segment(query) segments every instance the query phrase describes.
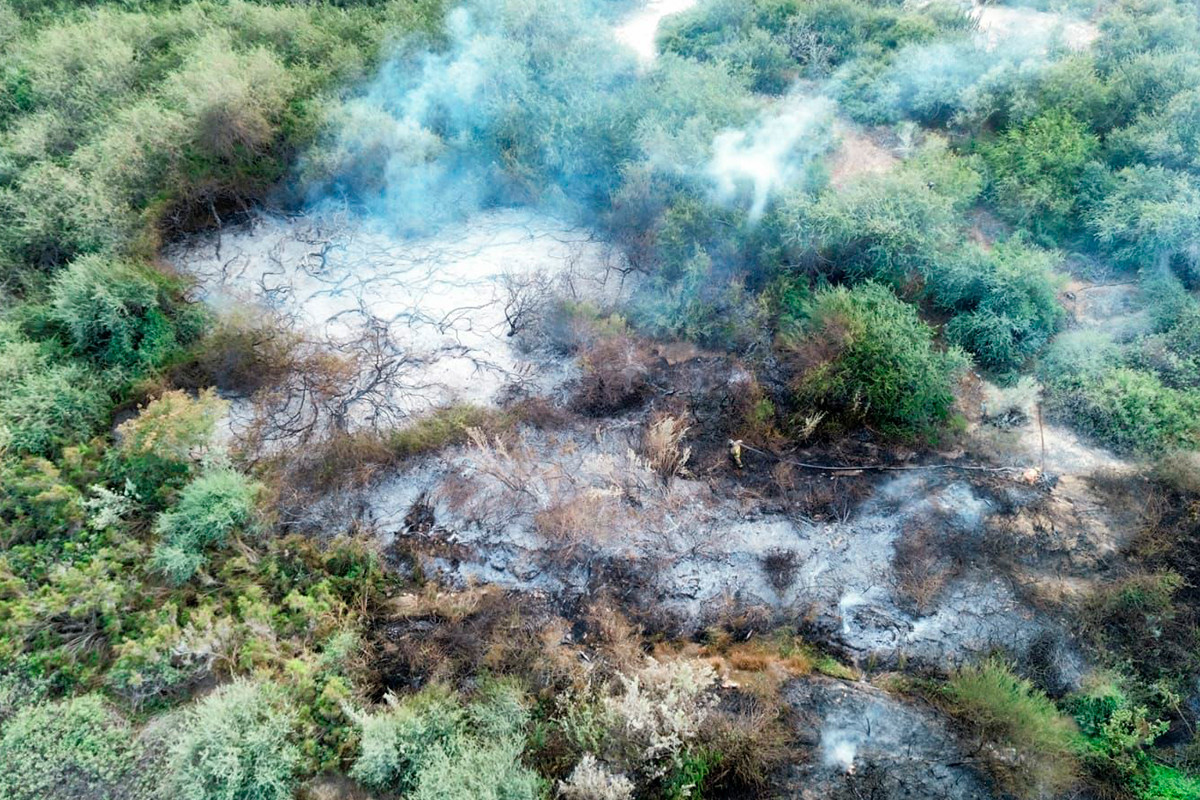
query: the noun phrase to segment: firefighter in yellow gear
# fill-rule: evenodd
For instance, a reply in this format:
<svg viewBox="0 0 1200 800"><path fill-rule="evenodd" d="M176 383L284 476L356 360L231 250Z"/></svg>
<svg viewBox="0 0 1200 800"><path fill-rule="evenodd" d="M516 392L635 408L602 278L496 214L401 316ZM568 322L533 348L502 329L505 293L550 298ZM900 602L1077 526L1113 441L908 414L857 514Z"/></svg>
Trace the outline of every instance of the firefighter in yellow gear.
<svg viewBox="0 0 1200 800"><path fill-rule="evenodd" d="M743 440L729 440L730 456L734 464L737 469L743 469L742 450Z"/></svg>

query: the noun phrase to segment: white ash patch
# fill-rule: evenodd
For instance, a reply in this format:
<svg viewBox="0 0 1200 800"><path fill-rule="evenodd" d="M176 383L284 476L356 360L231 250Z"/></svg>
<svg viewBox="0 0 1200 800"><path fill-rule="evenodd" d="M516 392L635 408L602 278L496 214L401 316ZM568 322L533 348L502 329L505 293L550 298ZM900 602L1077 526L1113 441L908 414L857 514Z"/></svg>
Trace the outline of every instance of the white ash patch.
<svg viewBox="0 0 1200 800"><path fill-rule="evenodd" d="M792 782L798 798L859 797L933 797L949 800L991 800L986 782L968 766L971 761L966 747L959 741L943 718L924 706L904 702L869 684L843 682L817 677L799 678L784 694L797 715L797 735L813 743L815 757L792 768Z"/></svg>
<svg viewBox="0 0 1200 800"><path fill-rule="evenodd" d="M404 536L454 550L426 565L453 583L484 582L571 598L594 592L606 566L620 563L638 577L619 588L634 591L639 605L669 614L685 627L704 627L721 608L752 606L768 608L782 618L813 619L858 660L907 658L945 665L998 646L1020 650L1056 624L1026 606L1006 581L971 568L952 579L930 612L922 616L904 609L894 562L896 542L911 521L929 517L980 530L995 509L963 482L912 472L888 482L856 512L841 522L813 523L724 497L708 482L677 478L666 485L630 447L637 428L617 426L606 431L525 432L514 445L455 448L430 458L376 486L365 500L368 522L387 545ZM769 554L790 553L796 565L794 577L781 587L763 568ZM406 521L417 498L426 500L434 525L415 534ZM579 510L569 531L548 534L546 520L563 508Z"/></svg>
<svg viewBox="0 0 1200 800"><path fill-rule="evenodd" d="M167 257L179 271L196 277L205 299L215 307L244 302L282 315L309 338L333 352L354 352L361 341L384 342L379 358L390 358L391 399L402 412L412 413L455 402L493 403L503 391L519 386L534 393L547 393L572 373L570 363L521 336L553 296L609 303L628 295L620 256L586 229L530 211L505 210L482 213L427 236L404 238L392 235L379 222L333 211L296 217L259 214L250 222L170 247Z"/></svg>

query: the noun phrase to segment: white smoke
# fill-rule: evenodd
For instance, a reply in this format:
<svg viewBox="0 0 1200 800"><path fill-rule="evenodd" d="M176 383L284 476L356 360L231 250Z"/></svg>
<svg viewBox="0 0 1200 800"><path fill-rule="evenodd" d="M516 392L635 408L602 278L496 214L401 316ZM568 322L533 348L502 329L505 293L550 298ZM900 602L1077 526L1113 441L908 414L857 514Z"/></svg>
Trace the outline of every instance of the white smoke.
<svg viewBox="0 0 1200 800"><path fill-rule="evenodd" d="M795 91L763 113L747 128L721 132L713 141L711 158L706 171L714 182L714 195L719 202L730 203L748 197L750 218L756 220L761 217L771 196L785 186L793 185L804 176L814 159L829 150L833 139L832 129L836 108L834 101L824 97L813 97Z"/></svg>
<svg viewBox="0 0 1200 800"><path fill-rule="evenodd" d="M863 737L860 731L849 729L828 729L823 732L821 741L822 759L824 766L836 768L844 772L853 772L858 747Z"/></svg>
<svg viewBox="0 0 1200 800"><path fill-rule="evenodd" d="M614 28L614 35L616 39L634 51L643 66L649 66L657 57L656 38L661 21L664 17L690 9L696 5L697 0L650 0L643 7L632 13Z"/></svg>

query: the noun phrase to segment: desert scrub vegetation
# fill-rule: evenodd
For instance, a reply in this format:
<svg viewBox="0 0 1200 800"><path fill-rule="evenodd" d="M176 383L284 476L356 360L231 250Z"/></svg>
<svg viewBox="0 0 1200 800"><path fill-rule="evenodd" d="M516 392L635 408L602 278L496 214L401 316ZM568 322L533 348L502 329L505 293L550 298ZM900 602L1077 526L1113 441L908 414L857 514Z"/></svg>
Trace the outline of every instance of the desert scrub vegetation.
<svg viewBox="0 0 1200 800"><path fill-rule="evenodd" d="M0 777L0 794L13 800L57 800L85 796L106 800L130 797L148 797L149 776L138 773L140 748L133 730L99 695L91 694L67 700L30 703L0 722L0 753L6 767Z"/></svg>
<svg viewBox="0 0 1200 800"><path fill-rule="evenodd" d="M850 425L859 420L877 425L888 433L914 436L928 433L949 416L956 372L966 365L959 351L940 352L933 344L933 331L884 285L869 283L852 289L841 287L819 291L808 306L803 330L788 334L782 344L786 356L794 365L794 389L799 405L824 411Z"/></svg>
<svg viewBox="0 0 1200 800"><path fill-rule="evenodd" d="M218 798L257 800L286 800L292 796L301 752L290 740L295 722L293 713L274 687L249 681L236 681L218 689L189 708L171 746L167 784L174 796L188 800L211 800Z"/></svg>

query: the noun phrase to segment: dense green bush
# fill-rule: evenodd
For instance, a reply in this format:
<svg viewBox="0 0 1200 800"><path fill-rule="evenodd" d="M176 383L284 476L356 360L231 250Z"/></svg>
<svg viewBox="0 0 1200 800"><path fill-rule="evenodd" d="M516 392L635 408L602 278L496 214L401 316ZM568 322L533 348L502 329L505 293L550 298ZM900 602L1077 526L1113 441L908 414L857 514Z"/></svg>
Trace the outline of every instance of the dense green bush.
<svg viewBox="0 0 1200 800"><path fill-rule="evenodd" d="M322 110L315 98L324 87L359 76L376 57L385 21L396 30L435 29L441 20L440 0L401 4L305 5L148 2L109 4L90 13L30 14L36 21L0 58L0 151L0 197L0 261L50 269L83 253L112 252L136 243L143 252L157 240L156 227L175 228L218 221L225 209L266 193L283 177L294 149L314 138Z"/></svg>
<svg viewBox="0 0 1200 800"><path fill-rule="evenodd" d="M1153 762L1145 751L1169 726L1167 722L1151 719L1147 707L1135 705L1115 683L1098 682L1066 700L1066 707L1078 724L1085 741L1081 750L1082 762L1096 780L1108 786L1130 789L1144 781L1144 774Z"/></svg>
<svg viewBox="0 0 1200 800"><path fill-rule="evenodd" d="M61 479L60 470L51 462L41 458L29 458L18 461L9 459L0 460L0 483L5 489L0 495L0 547L8 548L17 543L34 541L44 537L61 537L76 532L84 523L84 501L79 491Z"/></svg>
<svg viewBox="0 0 1200 800"><path fill-rule="evenodd" d="M362 731L361 752L351 771L351 776L371 788L401 792L407 797L431 800L436 798L502 800L534 800L542 795L542 782L535 772L520 764L529 716L520 691L508 683L487 682L477 700L465 707L447 690L434 686L404 700L388 695L388 709L358 718Z"/></svg>
<svg viewBox="0 0 1200 800"><path fill-rule="evenodd" d="M882 285L869 283L851 289L840 287L818 291L808 306L803 331L788 335L783 346L798 369L794 382L797 402L805 409L826 411L845 420L861 420L878 426L887 433L909 435L928 433L949 416L956 373L967 363L959 351L939 352L932 345L932 330L919 319L915 311Z"/></svg>
<svg viewBox="0 0 1200 800"><path fill-rule="evenodd" d="M275 687L249 681L237 681L216 690L188 710L186 718L171 747L170 769L164 785L171 796L184 800L288 800L292 799L300 753L291 741L294 714Z"/></svg>
<svg viewBox="0 0 1200 800"><path fill-rule="evenodd" d="M44 372L29 374L13 386L0 388L0 441L15 453L48 456L56 454L64 445L84 441L91 437L107 419L111 404L110 399L97 380L85 367L75 364L63 364L47 367Z"/></svg>
<svg viewBox="0 0 1200 800"><path fill-rule="evenodd" d="M1007 218L1040 234L1053 235L1060 234L1076 224L1077 200L1085 173L1098 151L1099 142L1080 121L1063 111L1049 111L1016 128L1011 128L994 142L981 148L989 169L991 186L998 208Z"/></svg>
<svg viewBox="0 0 1200 800"><path fill-rule="evenodd" d="M0 772L0 796L12 800L73 800L84 797L100 800L122 800L138 796L131 792L139 750L131 730L96 694L53 703L39 703L23 708L0 726L0 762L5 766Z"/></svg>
<svg viewBox="0 0 1200 800"><path fill-rule="evenodd" d="M1056 329L1063 313L1056 292L1063 279L1054 271L1059 261L1057 254L1031 247L1018 240L1011 240L986 251L971 247L962 248L957 258L944 262L926 273L926 292L938 306L957 312L946 327L946 338L972 354L982 366L1002 373L1015 370L1044 347Z"/></svg>
<svg viewBox="0 0 1200 800"><path fill-rule="evenodd" d="M154 529L161 539L154 553L154 566L176 584L186 582L207 560L205 550L211 546L223 546L231 533L250 524L253 519L258 485L232 468L216 467L210 469L183 488L177 505L159 516Z"/></svg>
<svg viewBox="0 0 1200 800"><path fill-rule="evenodd" d="M1200 447L1200 391L1174 389L1163 384L1156 375L1124 367L1111 367L1098 373L1082 373L1073 379L1069 376L1056 376L1052 403L1059 409L1070 413L1075 422L1104 441L1121 450L1148 453L1169 449Z"/></svg>
<svg viewBox="0 0 1200 800"><path fill-rule="evenodd" d="M451 746L463 722L463 711L456 698L444 689L435 687L402 701L390 694L387 698L388 708L385 712L362 716L361 751L350 774L365 786L382 790L411 791L419 782L420 776L429 765L435 753Z"/></svg>
<svg viewBox="0 0 1200 800"><path fill-rule="evenodd" d="M1098 205L1089 221L1091 231L1102 247L1121 265L1131 269L1160 269L1181 257L1190 267L1200 223L1200 189L1192 176L1160 167L1137 166L1118 171L1112 189Z"/></svg>
<svg viewBox="0 0 1200 800"><path fill-rule="evenodd" d="M915 172L869 177L842 190L825 192L814 203L803 199L794 207L791 237L793 245L815 249L828 268L855 280L880 280L902 288L925 271L953 245L958 234L958 220L952 199L933 190L927 179Z"/></svg>
<svg viewBox="0 0 1200 800"><path fill-rule="evenodd" d="M168 316L173 310L167 296L168 288L164 279L146 269L96 256L85 256L75 261L55 278L51 291L53 316L67 331L74 352L90 358L105 367L152 367L161 364L185 342L198 333L199 319L192 330L179 331Z"/></svg>

